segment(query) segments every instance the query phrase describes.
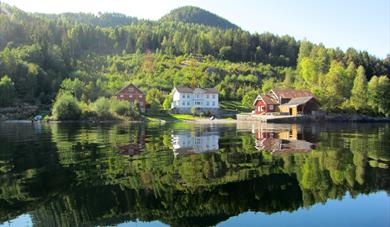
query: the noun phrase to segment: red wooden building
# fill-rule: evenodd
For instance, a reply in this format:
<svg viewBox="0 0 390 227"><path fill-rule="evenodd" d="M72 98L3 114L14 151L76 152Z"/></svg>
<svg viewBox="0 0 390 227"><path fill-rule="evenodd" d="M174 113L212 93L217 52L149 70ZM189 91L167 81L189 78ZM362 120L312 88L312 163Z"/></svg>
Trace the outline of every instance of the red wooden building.
<svg viewBox="0 0 390 227"><path fill-rule="evenodd" d="M146 107L146 101L144 93L137 88L137 87L132 84L130 84L123 88L115 94L116 98L120 100L124 100L128 101L132 103L137 103L141 112L144 112Z"/></svg>
<svg viewBox="0 0 390 227"><path fill-rule="evenodd" d="M277 112L278 110L277 108L278 104L277 100L276 100L271 97L267 95L259 95L256 99L254 103L255 109L255 113L258 114L263 114L269 112Z"/></svg>
<svg viewBox="0 0 390 227"><path fill-rule="evenodd" d="M289 89L272 89L266 94L257 96L254 102L255 110L255 114L263 114L271 112L279 112L294 115L306 113L310 113L315 110L318 110L318 103L315 99L313 95L310 91L299 90Z"/></svg>

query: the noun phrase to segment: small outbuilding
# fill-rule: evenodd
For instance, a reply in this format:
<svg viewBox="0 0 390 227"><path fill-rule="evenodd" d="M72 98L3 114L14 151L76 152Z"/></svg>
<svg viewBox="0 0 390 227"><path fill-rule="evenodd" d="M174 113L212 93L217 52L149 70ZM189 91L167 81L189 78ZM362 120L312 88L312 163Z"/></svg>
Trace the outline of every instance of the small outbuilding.
<svg viewBox="0 0 390 227"><path fill-rule="evenodd" d="M315 98L312 96L308 96L310 97L303 97L293 98L288 102L279 106L280 112L283 113L288 113L288 114L293 116L302 115L312 114L313 111L317 111L319 109L319 105Z"/></svg>

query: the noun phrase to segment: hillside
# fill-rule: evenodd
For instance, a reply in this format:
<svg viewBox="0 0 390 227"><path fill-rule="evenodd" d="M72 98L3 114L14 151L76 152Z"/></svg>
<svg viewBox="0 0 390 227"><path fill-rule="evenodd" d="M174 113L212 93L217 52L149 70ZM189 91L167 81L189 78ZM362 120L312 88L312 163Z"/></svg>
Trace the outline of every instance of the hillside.
<svg viewBox="0 0 390 227"><path fill-rule="evenodd" d="M154 102L158 108L162 108L162 103L174 86L213 87L219 89L221 100L245 102L251 107L254 95L274 87L286 87L304 89L310 89L318 98L325 110L346 111L390 115L390 83L388 78L390 74L390 58L379 59L365 51L360 51L350 48L345 52L338 48L329 48L306 41L299 41L290 36L280 36L269 33L255 34L239 29L234 30L192 23L157 21L133 20L129 17L118 14L111 14L111 19L103 20L95 19L102 17L85 14L64 14L60 16L29 13L1 3L0 26L0 108L20 103L41 104L51 104L61 89L72 94L85 103L94 101L102 96L109 97L126 84L133 83L156 98ZM366 102L370 102L370 108L365 108Z"/></svg>
<svg viewBox="0 0 390 227"><path fill-rule="evenodd" d="M219 16L206 10L202 9L198 7L190 6L185 6L173 10L169 13L161 18L160 21L170 21L190 23L198 24L215 27L225 29L238 29L238 26Z"/></svg>

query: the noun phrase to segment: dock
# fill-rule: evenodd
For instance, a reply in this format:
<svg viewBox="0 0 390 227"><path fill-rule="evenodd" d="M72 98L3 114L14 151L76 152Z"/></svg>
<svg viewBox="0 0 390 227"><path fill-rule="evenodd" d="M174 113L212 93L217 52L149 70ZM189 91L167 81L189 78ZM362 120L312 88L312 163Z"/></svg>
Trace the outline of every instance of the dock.
<svg viewBox="0 0 390 227"><path fill-rule="evenodd" d="M237 121L258 121L268 123L292 123L301 122L307 119L302 115L293 116L291 115L264 115L249 113L241 113L236 115L237 119Z"/></svg>

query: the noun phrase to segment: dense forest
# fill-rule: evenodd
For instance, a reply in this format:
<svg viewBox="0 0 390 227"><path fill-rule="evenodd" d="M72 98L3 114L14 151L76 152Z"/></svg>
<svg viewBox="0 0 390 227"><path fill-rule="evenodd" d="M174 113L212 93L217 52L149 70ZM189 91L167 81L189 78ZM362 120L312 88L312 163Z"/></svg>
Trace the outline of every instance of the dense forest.
<svg viewBox="0 0 390 227"><path fill-rule="evenodd" d="M70 13L55 15L27 13L3 3L0 8L0 106L11 106L20 103L29 103L35 105L51 105L59 94L70 94L85 107L94 102L100 97L109 97L125 85L132 82L148 93L148 102L156 104L158 108L163 108L164 99L168 99L172 88L179 85L216 87L220 91L222 100L241 100L244 106L250 107L252 100L258 93L266 91L273 87L289 87L309 89L317 96L324 110L356 112L377 115L390 115L390 57L380 59L364 51L358 51L352 48L346 50L327 48L321 44L315 44L305 40L299 41L289 36L278 36L270 33L252 34L211 13L195 7L183 7L175 10L158 21L143 20L115 13L104 13L97 15L78 13Z"/></svg>

